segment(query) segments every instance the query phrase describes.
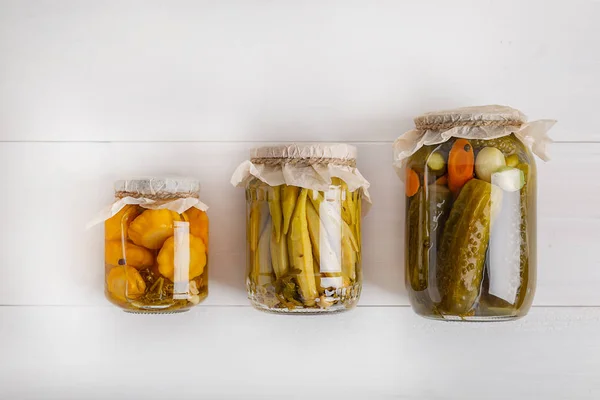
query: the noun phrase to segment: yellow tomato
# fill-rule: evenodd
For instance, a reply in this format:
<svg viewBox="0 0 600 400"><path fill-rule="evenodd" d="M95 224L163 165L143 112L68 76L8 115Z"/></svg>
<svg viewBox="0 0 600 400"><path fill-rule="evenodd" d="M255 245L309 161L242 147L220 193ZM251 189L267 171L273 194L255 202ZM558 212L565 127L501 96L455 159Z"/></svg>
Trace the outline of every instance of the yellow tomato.
<svg viewBox="0 0 600 400"><path fill-rule="evenodd" d="M129 226L128 234L130 239L136 244L151 249L160 249L167 238L173 236L173 225L174 221L181 221L182 219L178 213L164 209L158 210L146 210L134 220Z"/></svg>
<svg viewBox="0 0 600 400"><path fill-rule="evenodd" d="M151 252L145 248L136 245L132 243L126 242L123 243L121 240L105 241L105 263L116 266L126 264L135 268L142 269L154 265L154 258Z"/></svg>
<svg viewBox="0 0 600 400"><path fill-rule="evenodd" d="M189 251L189 280L196 278L202 274L207 263L206 246L202 240L192 235L189 235L190 248ZM172 281L174 280L175 258L175 243L174 236L166 240L157 258L159 272L164 276Z"/></svg>
<svg viewBox="0 0 600 400"><path fill-rule="evenodd" d="M190 224L190 233L195 236L201 238L208 249L209 243L209 221L206 212L193 207L184 212L184 217Z"/></svg>
<svg viewBox="0 0 600 400"><path fill-rule="evenodd" d="M108 292L118 300L125 301L128 299L135 299L141 296L146 291L146 285L143 279L137 270L130 266L125 265L123 266L118 266L111 269L107 277L107 286Z"/></svg>
<svg viewBox="0 0 600 400"><path fill-rule="evenodd" d="M116 214L109 219L105 221L105 240L118 240L122 238L127 238L129 224L140 214L140 208L135 205L126 205Z"/></svg>

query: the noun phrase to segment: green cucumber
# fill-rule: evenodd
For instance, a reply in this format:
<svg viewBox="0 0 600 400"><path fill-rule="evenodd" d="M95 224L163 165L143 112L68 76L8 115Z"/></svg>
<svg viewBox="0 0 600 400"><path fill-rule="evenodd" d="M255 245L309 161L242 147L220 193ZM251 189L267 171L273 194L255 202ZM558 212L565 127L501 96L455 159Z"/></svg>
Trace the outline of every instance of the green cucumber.
<svg viewBox="0 0 600 400"><path fill-rule="evenodd" d="M492 185L479 179L471 179L462 189L452 208L441 239L440 249L438 253L437 276L437 283L441 301L437 309L443 314L466 316L472 311L479 297L483 275L483 269L490 235L492 204L501 200L501 191L492 189Z"/></svg>
<svg viewBox="0 0 600 400"><path fill-rule="evenodd" d="M430 265L435 263L437 249L442 230L449 213L452 199L452 194L446 187L438 185L430 185L427 190L427 197L423 188L410 200L407 216L407 229L406 236L407 240L406 269L407 281L415 292L426 290L429 285L429 273Z"/></svg>
<svg viewBox="0 0 600 400"><path fill-rule="evenodd" d="M440 152L436 151L431 154L428 158L427 165L431 171L437 174L443 174L446 169L446 161L444 157Z"/></svg>
<svg viewBox="0 0 600 400"><path fill-rule="evenodd" d="M422 176L425 171L428 159L433 150L433 146L423 146L408 159L407 168L413 169L418 174Z"/></svg>

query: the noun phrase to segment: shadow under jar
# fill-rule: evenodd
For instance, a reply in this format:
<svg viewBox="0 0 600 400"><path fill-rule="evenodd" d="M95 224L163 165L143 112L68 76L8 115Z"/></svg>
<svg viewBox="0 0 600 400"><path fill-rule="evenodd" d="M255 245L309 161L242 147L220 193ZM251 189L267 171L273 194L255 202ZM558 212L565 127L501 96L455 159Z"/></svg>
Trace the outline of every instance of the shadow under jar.
<svg viewBox="0 0 600 400"><path fill-rule="evenodd" d="M147 179L124 180L115 182L115 200L123 206L117 213L105 221L105 294L108 300L126 311L142 313L168 313L185 311L204 300L208 294L208 218L205 211L189 204L194 204L205 209L198 199L200 184L192 179L173 179L151 178Z"/></svg>
<svg viewBox="0 0 600 400"><path fill-rule="evenodd" d="M352 176L355 171L355 148L347 145L286 145L276 147L254 149L252 163L263 172L261 178L250 176L245 181L247 208L247 288L249 298L254 307L260 310L281 313L327 313L343 311L354 307L359 300L362 283L361 252L361 207L364 192L357 182L361 184L365 178ZM310 185L317 171L325 175L332 171L329 166L347 171L352 180L351 185L337 176L322 178L318 188ZM295 182L282 183L284 175L297 177ZM323 179L331 181L325 184Z"/></svg>
<svg viewBox="0 0 600 400"><path fill-rule="evenodd" d="M505 108L488 114L466 109L427 114L415 120L418 130L431 133L430 139L438 143L424 146L405 160L406 176L406 235L405 268L406 284L413 309L422 316L438 319L478 321L512 319L526 315L532 304L536 282L536 169L533 154L515 134L526 121L524 116L516 110ZM460 126L462 138L452 137L448 141L435 140L434 134ZM490 139L482 139L481 126L500 128L507 135Z"/></svg>

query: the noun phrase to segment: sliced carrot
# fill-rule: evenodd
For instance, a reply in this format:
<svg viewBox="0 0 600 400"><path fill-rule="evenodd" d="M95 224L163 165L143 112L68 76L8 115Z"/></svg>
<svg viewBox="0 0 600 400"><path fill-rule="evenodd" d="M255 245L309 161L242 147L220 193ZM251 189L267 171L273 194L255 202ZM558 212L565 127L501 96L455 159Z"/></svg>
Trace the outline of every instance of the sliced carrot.
<svg viewBox="0 0 600 400"><path fill-rule="evenodd" d="M418 191L420 186L420 182L418 174L412 169L408 168L407 171L406 181L405 185L406 195L407 197L411 197L415 195Z"/></svg>
<svg viewBox="0 0 600 400"><path fill-rule="evenodd" d="M456 195L460 190L469 180L473 178L474 170L474 153L473 148L469 141L465 139L457 139L451 148L448 159L448 185L450 190Z"/></svg>
<svg viewBox="0 0 600 400"><path fill-rule="evenodd" d="M435 184L442 185L447 185L448 183L448 178L446 174L442 176L435 181Z"/></svg>

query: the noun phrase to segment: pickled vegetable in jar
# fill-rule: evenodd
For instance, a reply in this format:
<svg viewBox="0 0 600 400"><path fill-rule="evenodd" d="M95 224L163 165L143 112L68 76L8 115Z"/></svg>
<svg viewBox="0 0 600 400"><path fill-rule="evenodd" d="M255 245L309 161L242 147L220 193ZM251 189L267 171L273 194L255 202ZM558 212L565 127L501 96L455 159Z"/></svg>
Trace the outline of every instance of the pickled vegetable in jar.
<svg viewBox="0 0 600 400"><path fill-rule="evenodd" d="M547 161L545 145L550 141L546 133L556 121L547 120L528 122L520 111L504 106L484 106L429 113L415 119L416 129L401 136L394 144L396 167L405 184L406 211L405 254L405 281L412 307L419 315L436 319L482 321L514 319L526 315L532 303L536 285L537 249L536 225L537 183L535 159L526 143L531 144L537 155Z"/></svg>
<svg viewBox="0 0 600 400"><path fill-rule="evenodd" d="M199 182L193 179L181 178L177 179L149 178L147 179L121 180L115 183L115 200L105 221L105 295L109 301L127 311L143 313L160 313L185 311L204 300L208 294L208 218L206 212L207 207L199 199Z"/></svg>
<svg viewBox="0 0 600 400"><path fill-rule="evenodd" d="M247 208L247 275L246 284L249 298L253 306L260 310L282 313L326 313L343 311L354 307L359 300L362 284L361 224L363 200L370 201L367 190L369 185L356 168L356 148L345 144L321 145L297 145L293 144L256 148L251 151L251 160L243 163L235 173L232 182L235 186L244 186L246 190Z"/></svg>

